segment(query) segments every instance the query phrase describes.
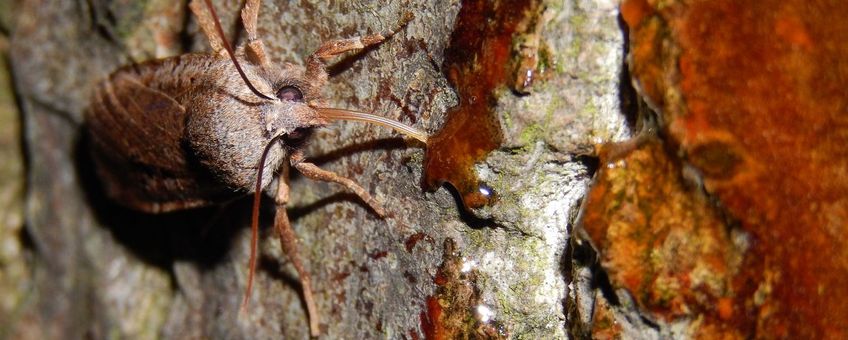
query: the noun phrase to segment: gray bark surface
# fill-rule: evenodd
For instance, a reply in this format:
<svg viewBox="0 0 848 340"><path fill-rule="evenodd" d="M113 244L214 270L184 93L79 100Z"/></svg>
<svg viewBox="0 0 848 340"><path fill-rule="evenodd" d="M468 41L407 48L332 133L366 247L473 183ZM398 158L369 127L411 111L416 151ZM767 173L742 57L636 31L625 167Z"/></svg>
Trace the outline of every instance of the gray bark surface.
<svg viewBox="0 0 848 340"><path fill-rule="evenodd" d="M10 33L10 65L22 115L27 166L23 232L21 219L4 218L0 259L0 337L34 339L53 338L307 338L308 328L298 280L271 229L271 199L265 198L260 265L248 314L237 314L248 272L250 200L240 200L224 207L152 216L123 209L103 197L85 151L81 123L93 84L127 62L209 49L184 3L165 1L11 1L12 18L2 17ZM313 284L326 338L422 338L428 298L436 292L435 278L443 261L444 240L453 239L464 269L474 272L472 285L481 292L470 313L480 323L498 323L511 338L567 338L566 299L570 293L565 252L570 229L591 177L591 169L576 156L596 143L621 140L629 136L619 100L624 47L616 1L546 1L536 39L549 54L545 77L535 83L530 95L520 96L506 89L499 93L497 110L506 143L477 168L480 177L500 193L499 203L476 212L485 222L471 223L447 188L428 194L420 188L424 150L420 145L399 139L393 132L357 123L334 123L316 135L305 153L321 167L354 179L382 202L391 215L381 220L340 187L293 177L290 213ZM406 11L416 18L396 36L375 48L338 60L325 95L334 106L378 113L435 133L458 98L437 66L442 64L460 1L274 1L263 1L258 30L274 61L299 63L323 41L380 31L392 27ZM237 33L236 16L242 1L214 1L227 31ZM412 115L403 114L399 105L407 106Z"/></svg>

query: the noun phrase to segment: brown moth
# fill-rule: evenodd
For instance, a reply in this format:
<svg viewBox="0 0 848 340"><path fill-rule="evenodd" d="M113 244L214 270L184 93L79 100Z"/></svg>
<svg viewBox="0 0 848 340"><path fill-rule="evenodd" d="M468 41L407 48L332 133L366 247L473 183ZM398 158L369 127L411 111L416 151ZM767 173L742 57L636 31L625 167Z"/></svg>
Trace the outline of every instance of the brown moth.
<svg viewBox="0 0 848 340"><path fill-rule="evenodd" d="M121 67L97 86L86 115L91 150L97 170L108 196L127 207L149 213L159 213L217 204L253 192L254 199L249 277L242 306L244 312L250 294L256 263L259 203L262 190L270 184L275 173L279 176L275 199L277 206L274 224L284 250L300 276L312 335L319 335L319 320L312 294L309 273L305 270L297 250L297 242L285 210L289 195L288 178L289 168L294 167L309 179L339 183L357 195L381 216L385 215L383 208L366 190L353 181L317 167L305 160L302 145L315 129L325 126L330 120L358 120L389 127L426 144L426 133L395 121L370 114L326 107L320 92L328 77L325 63L335 56L382 42L396 31L326 42L307 58L305 67L291 64L272 65L266 55L256 27L260 0L248 0L240 13L248 40L234 51L227 42L211 3L191 0L190 7L211 46L212 52L207 54L188 54Z"/></svg>

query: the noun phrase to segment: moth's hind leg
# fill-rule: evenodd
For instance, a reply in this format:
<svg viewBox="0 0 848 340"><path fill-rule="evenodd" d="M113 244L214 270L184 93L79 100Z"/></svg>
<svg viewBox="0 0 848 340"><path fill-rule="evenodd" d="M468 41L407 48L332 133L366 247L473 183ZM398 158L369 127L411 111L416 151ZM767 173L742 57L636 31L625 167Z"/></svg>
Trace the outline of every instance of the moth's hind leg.
<svg viewBox="0 0 848 340"><path fill-rule="evenodd" d="M305 268L300 257L297 238L291 226L287 213L286 208L289 198L289 189L288 180L289 166L285 163L282 167L275 199L276 209L274 224L279 236L282 249L298 273L301 283L304 300L307 307L307 312L309 320L311 336L315 337L320 335L319 325L320 321L312 292L311 277L309 273Z"/></svg>
<svg viewBox="0 0 848 340"><path fill-rule="evenodd" d="M414 16L410 13L405 13L396 27L381 33L345 39L334 40L323 43L313 54L309 56L306 62L306 78L317 83L312 84L320 88L325 84L328 77L326 70L326 64L331 58L343 53L354 50L361 49L380 43L392 36L406 25Z"/></svg>
<svg viewBox="0 0 848 340"><path fill-rule="evenodd" d="M287 216L286 205L289 200L289 188L288 181L290 168L290 164L284 164L281 169L275 201L277 205L274 224L280 238L281 246L299 275L309 318L311 336L318 336L320 332L319 325L319 317L313 295L310 275L303 265L298 248L298 241ZM379 203L363 188L353 181L330 171L324 170L311 163L305 162L302 152L296 151L290 156L291 165L298 169L303 175L310 179L337 183L344 186L356 194L372 208L381 217L386 216L385 211Z"/></svg>
<svg viewBox="0 0 848 340"><path fill-rule="evenodd" d="M342 185L358 196L381 217L386 217L386 211L379 202L370 195L367 191L354 181L330 171L322 169L312 163L305 162L304 157L301 152L295 152L291 157L291 162L294 167L306 177L315 180L336 183Z"/></svg>

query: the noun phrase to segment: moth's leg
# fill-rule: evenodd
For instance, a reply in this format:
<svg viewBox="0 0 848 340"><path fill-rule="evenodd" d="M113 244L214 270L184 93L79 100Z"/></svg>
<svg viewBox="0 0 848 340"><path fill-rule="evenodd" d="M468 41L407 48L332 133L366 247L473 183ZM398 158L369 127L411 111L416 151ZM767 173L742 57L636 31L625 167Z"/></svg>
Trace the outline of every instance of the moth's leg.
<svg viewBox="0 0 848 340"><path fill-rule="evenodd" d="M282 167L275 199L276 209L274 224L279 236L282 249L298 273L302 288L305 303L306 303L310 327L310 332L313 337L320 335L319 322L319 316L314 301L311 284L311 277L308 271L304 268L298 248L298 240L291 226L287 213L286 208L289 198L289 187L288 183L289 167L285 162Z"/></svg>
<svg viewBox="0 0 848 340"><path fill-rule="evenodd" d="M358 196L376 212L381 217L385 217L386 213L381 204L375 199L362 187L352 180L341 176L331 171L324 170L309 162L305 162L305 158L301 151L295 151L291 157L291 164L306 177L314 180L337 183L345 187Z"/></svg>
<svg viewBox="0 0 848 340"><path fill-rule="evenodd" d="M217 55L222 56L226 56L226 52L224 48L224 44L217 32L214 19L202 0L192 0L189 5L190 9L194 14L198 21L198 23L208 40L212 50Z"/></svg>
<svg viewBox="0 0 848 340"><path fill-rule="evenodd" d="M261 0L247 0L244 7L241 12L241 17L247 36L247 44L245 48L246 57L248 61L256 65L266 65L268 62L262 41L258 39L257 28L258 15L261 4Z"/></svg>
<svg viewBox="0 0 848 340"><path fill-rule="evenodd" d="M333 57L346 52L365 48L380 43L393 35L407 24L412 18L412 13L406 13L396 27L387 31L381 33L351 38L345 39L334 40L323 43L313 54L309 56L306 62L306 78L314 81L315 86L321 87L326 83L328 76L326 70L326 63Z"/></svg>

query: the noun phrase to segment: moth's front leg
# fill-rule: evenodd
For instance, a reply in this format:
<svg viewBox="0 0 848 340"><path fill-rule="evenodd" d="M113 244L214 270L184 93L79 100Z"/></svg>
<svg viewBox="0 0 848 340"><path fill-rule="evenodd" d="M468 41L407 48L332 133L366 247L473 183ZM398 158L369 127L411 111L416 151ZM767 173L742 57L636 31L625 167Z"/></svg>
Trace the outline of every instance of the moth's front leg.
<svg viewBox="0 0 848 340"><path fill-rule="evenodd" d="M399 30L405 26L413 17L411 13L406 13L396 27L387 31L376 34L369 35L345 39L334 40L323 43L313 54L309 56L306 62L306 79L316 82L312 84L321 87L326 83L328 76L326 70L326 64L331 58L343 53L354 50L361 49L380 43L392 36Z"/></svg>
<svg viewBox="0 0 848 340"><path fill-rule="evenodd" d="M300 256L297 238L291 226L289 219L287 215L286 206L289 200L289 187L288 183L289 173L289 165L284 163L278 181L278 186L275 199L276 209L274 224L279 236L282 249L298 273L302 287L304 300L306 304L310 327L310 332L313 337L318 336L320 332L319 326L320 320L314 300L311 284L311 277L308 271L304 267Z"/></svg>
<svg viewBox="0 0 848 340"><path fill-rule="evenodd" d="M298 150L293 153L291 157L291 164L306 177L313 180L336 183L345 187L358 196L376 212L381 217L386 217L386 211L379 202L370 195L367 191L354 181L330 171L322 169L312 163L306 162L302 152Z"/></svg>

